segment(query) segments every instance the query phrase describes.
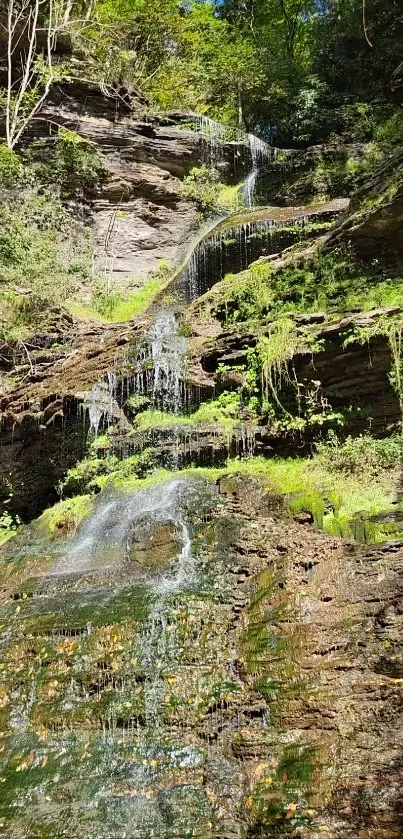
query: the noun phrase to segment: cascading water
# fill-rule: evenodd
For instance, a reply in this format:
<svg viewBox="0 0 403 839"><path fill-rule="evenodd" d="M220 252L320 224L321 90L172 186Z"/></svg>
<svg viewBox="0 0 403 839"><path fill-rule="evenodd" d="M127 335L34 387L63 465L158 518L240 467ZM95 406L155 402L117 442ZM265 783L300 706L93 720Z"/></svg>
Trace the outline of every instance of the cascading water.
<svg viewBox="0 0 403 839"><path fill-rule="evenodd" d="M160 313L156 318L148 336L150 342L153 367L153 402L160 405L163 410L172 411L178 414L181 404L181 384L184 372L184 362L187 346L186 339L179 334L179 327L177 319L173 313L168 310Z"/></svg>
<svg viewBox="0 0 403 839"><path fill-rule="evenodd" d="M241 839L248 834L245 795L250 779L248 760L261 750L271 751L268 705L257 693L254 670L247 671L242 636L250 592L249 579L262 551L245 555L244 518L233 495L232 475L228 487L187 476L164 478L159 471L140 492L130 463L124 493L107 485L99 497L67 499L57 526L48 518L54 539L41 538L41 526L29 533L28 543L18 542L14 558L6 557L6 596L0 607L2 656L0 687L0 716L6 732L0 743L0 833L9 839L26 839L31 836L73 839ZM93 436L123 418L127 400L134 395L168 414L183 411L187 396L183 385L187 344L172 306L158 310L140 345L95 384L83 401ZM241 270L260 255L288 243L282 226L306 224L303 216L274 221L251 216L232 223L216 220L198 243L179 279L183 300L193 300L232 270ZM174 466L199 464L201 447L220 456L254 454L260 429L240 423L223 441L222 429L192 426L191 414L185 431L174 427ZM243 144L253 161L244 189L247 206L252 206L258 171L276 153L262 141L200 117L199 126L212 156L219 156L224 142ZM125 440L130 454L158 448L172 429L152 429L140 440L126 417ZM72 536L77 510L88 515Z"/></svg>
<svg viewBox="0 0 403 839"><path fill-rule="evenodd" d="M180 278L180 288L189 303L202 295L229 273L238 273L248 268L250 264L263 255L274 253L294 243L295 239L303 236L307 223L307 218L303 216L292 217L290 213L288 218L283 221L270 218L260 219L246 216L232 227L229 222L217 224L214 230L203 239L195 249Z"/></svg>
<svg viewBox="0 0 403 839"><path fill-rule="evenodd" d="M205 140L208 153L208 160L213 165L221 162L224 144L233 144L242 146L248 151L252 164L252 168L245 181L242 192L246 208L252 208L255 204L255 191L256 183L261 167L270 163L276 159L279 150L252 134L245 133L242 129L223 125L210 118L203 115L194 115L193 119L199 132Z"/></svg>

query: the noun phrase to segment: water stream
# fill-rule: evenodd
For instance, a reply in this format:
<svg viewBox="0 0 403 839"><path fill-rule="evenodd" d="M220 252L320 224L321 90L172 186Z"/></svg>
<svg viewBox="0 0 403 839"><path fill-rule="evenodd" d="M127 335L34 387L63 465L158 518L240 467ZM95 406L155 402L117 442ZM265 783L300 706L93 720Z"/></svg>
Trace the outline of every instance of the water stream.
<svg viewBox="0 0 403 839"><path fill-rule="evenodd" d="M137 491L107 490L96 499L91 513L74 534L57 542L20 543L10 561L13 573L30 568L0 612L3 627L4 686L0 686L0 709L6 732L0 751L0 835L10 839L138 839L242 839L245 835L241 802L245 783L243 766L236 753L232 738L252 725L241 699L246 686L236 658L237 578L230 565L231 544L240 522L225 512L216 487L203 480L177 475ZM152 407L174 414L188 410L184 368L188 340L182 335L176 306L165 305L157 309L142 342L123 363L94 385L84 402L93 438L114 422L125 422L124 403L132 394L145 397ZM183 301L194 300L233 267L240 271L260 254L284 245L280 225L257 219L222 228L220 218L197 245L178 278ZM252 167L244 186L246 205L253 206L258 169L271 159L276 151L258 138L231 131L231 141L248 146ZM202 116L197 123L214 161L229 138L227 129ZM267 708L254 708L253 731L263 737L269 723ZM243 454L252 452L256 440L240 427L238 445Z"/></svg>

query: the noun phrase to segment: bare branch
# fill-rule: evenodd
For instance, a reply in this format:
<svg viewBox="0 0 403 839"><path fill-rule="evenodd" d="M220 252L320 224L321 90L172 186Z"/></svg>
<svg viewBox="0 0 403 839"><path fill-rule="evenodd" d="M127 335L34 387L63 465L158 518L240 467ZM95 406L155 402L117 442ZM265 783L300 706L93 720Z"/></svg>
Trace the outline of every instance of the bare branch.
<svg viewBox="0 0 403 839"><path fill-rule="evenodd" d="M362 0L362 11L363 23L363 27L365 38L369 46L372 48L373 46L372 42L369 39L366 23L366 0Z"/></svg>
<svg viewBox="0 0 403 839"><path fill-rule="evenodd" d="M47 98L55 78L52 60L58 33L69 25L74 0L8 0L7 23L7 82L6 105L6 140L9 148L13 149L20 139L25 130ZM38 51L38 33L46 34L46 47ZM47 9L47 24L39 26L40 12L43 8ZM21 70L15 77L15 56L20 53ZM78 23L71 20L71 25ZM92 11L92 1L89 6Z"/></svg>

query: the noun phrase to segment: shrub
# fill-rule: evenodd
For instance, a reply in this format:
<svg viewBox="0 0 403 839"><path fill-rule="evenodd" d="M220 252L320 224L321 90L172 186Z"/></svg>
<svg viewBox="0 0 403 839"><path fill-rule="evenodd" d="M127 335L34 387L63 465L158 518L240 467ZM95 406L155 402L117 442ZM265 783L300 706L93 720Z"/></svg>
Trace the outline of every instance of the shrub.
<svg viewBox="0 0 403 839"><path fill-rule="evenodd" d="M334 433L329 432L328 440L324 443L317 443L317 451L322 465L326 468L337 472L359 476L375 477L384 470L393 468L399 464L403 457L403 436L395 435L380 441L368 435L361 435L356 438L348 436L344 442L340 441Z"/></svg>
<svg viewBox="0 0 403 839"><path fill-rule="evenodd" d="M222 187L220 180L219 172L213 167L203 164L202 166L193 168L183 181L182 190L184 197L194 200L203 212L212 212L217 210L219 192Z"/></svg>
<svg viewBox="0 0 403 839"><path fill-rule="evenodd" d="M0 188L9 189L19 185L25 173L25 168L19 156L14 151L10 150L4 142L0 142Z"/></svg>
<svg viewBox="0 0 403 839"><path fill-rule="evenodd" d="M376 140L394 145L403 145L403 107L400 107L392 116L379 126L376 132Z"/></svg>
<svg viewBox="0 0 403 839"><path fill-rule="evenodd" d="M60 128L49 166L45 170L54 180L60 188L61 194L64 198L82 197L93 192L105 177L105 171L100 158L89 140L65 128Z"/></svg>

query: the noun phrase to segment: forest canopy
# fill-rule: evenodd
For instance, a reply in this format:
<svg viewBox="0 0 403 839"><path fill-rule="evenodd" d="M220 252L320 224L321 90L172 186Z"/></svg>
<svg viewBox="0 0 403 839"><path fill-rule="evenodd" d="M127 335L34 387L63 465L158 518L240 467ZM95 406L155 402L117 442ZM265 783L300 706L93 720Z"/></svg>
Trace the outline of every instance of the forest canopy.
<svg viewBox="0 0 403 839"><path fill-rule="evenodd" d="M378 128L399 113L402 88L391 83L392 76L403 59L403 17L400 0L91 0L54 0L51 7L48 0L3 0L4 5L28 13L36 4L39 8L39 21L45 22L50 13L57 17L56 39L59 44L69 43L86 71L111 90L125 87L132 93L142 91L156 110L198 111L222 122L241 126L279 144L301 146L334 136L353 141L370 141ZM5 56L6 9L0 16L3 32L0 41Z"/></svg>

